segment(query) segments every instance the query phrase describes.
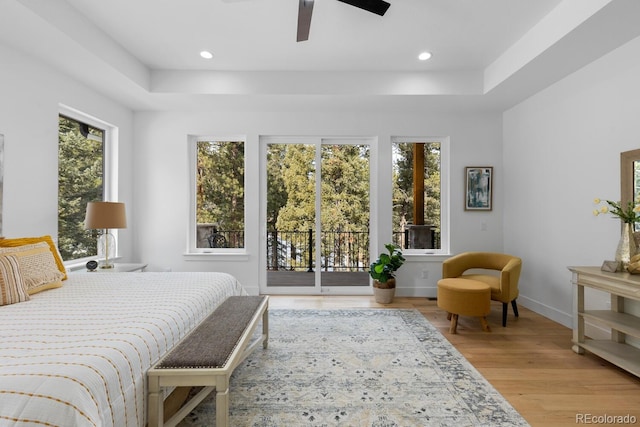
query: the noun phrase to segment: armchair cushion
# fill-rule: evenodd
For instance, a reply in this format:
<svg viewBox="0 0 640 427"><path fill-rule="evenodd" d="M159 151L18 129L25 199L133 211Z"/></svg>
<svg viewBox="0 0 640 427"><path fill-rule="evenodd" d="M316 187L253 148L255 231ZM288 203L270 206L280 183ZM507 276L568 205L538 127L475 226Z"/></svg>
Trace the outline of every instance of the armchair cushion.
<svg viewBox="0 0 640 427"><path fill-rule="evenodd" d="M500 277L495 275L485 274L463 274L458 278L468 279L477 281L482 282L489 286L491 290L491 299L496 301L495 297L499 296L501 292L500 287Z"/></svg>

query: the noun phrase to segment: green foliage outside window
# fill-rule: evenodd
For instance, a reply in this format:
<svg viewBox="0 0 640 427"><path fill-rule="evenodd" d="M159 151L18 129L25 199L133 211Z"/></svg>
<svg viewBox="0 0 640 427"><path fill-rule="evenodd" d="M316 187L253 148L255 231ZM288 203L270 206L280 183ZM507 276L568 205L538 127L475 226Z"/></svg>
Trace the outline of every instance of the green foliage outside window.
<svg viewBox="0 0 640 427"><path fill-rule="evenodd" d="M288 154L287 146L283 144L270 144L267 153L267 216L266 220L267 224L267 230L270 232L277 230L277 223L280 211L287 203L288 199L288 192L284 175L285 167L285 159Z"/></svg>
<svg viewBox="0 0 640 427"><path fill-rule="evenodd" d="M353 145L323 144L320 153L320 206L322 265L325 270L364 269L368 267L369 231L369 145ZM316 188L318 172L316 145L302 144L269 144L267 154L267 230L271 239L270 268L277 269L275 262L294 265L296 261L276 259L283 256L285 247L291 251L285 255L300 260L315 260L315 245L308 240L308 231L316 229ZM312 247L309 254L309 242Z"/></svg>
<svg viewBox="0 0 640 427"><path fill-rule="evenodd" d="M393 232L402 232L408 224L414 224L413 211L414 196L413 191L413 151L414 143L395 143L393 149ZM440 143L428 142L424 144L424 225L431 225L433 230L440 233L441 204Z"/></svg>
<svg viewBox="0 0 640 427"><path fill-rule="evenodd" d="M329 231L369 231L369 146L351 145L323 145L322 150L321 215L322 229ZM315 227L315 195L316 191L315 146L300 144L270 144L268 156L268 230L304 231Z"/></svg>
<svg viewBox="0 0 640 427"><path fill-rule="evenodd" d="M97 236L95 230L84 230L84 223L86 206L89 201L103 200L104 140L104 131L67 117L59 116L58 167L58 247L64 261L97 255Z"/></svg>
<svg viewBox="0 0 640 427"><path fill-rule="evenodd" d="M282 198L283 204L278 207L278 211L275 217L275 223L269 225L280 231L306 231L315 227L315 182L316 178L314 162L315 156L315 149L313 145L292 144L278 146L283 150L282 163L271 165L277 169L271 172L271 176L281 175L286 197ZM274 184L270 182L269 188L273 188ZM274 148L274 144L269 147Z"/></svg>
<svg viewBox="0 0 640 427"><path fill-rule="evenodd" d="M322 201L321 208L322 228L327 230L352 231L369 231L369 147L365 145L322 145Z"/></svg>
<svg viewBox="0 0 640 427"><path fill-rule="evenodd" d="M196 208L196 224L212 224L211 229L222 233L220 237L224 243L221 247L240 248L244 247L244 141L198 141L197 146Z"/></svg>

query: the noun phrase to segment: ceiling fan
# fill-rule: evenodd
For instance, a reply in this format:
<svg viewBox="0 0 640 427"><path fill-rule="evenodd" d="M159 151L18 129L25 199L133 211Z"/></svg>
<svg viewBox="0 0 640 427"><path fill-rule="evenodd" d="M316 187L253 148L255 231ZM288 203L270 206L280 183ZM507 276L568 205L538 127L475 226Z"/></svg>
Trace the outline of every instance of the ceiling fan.
<svg viewBox="0 0 640 427"><path fill-rule="evenodd" d="M312 15L314 0L299 0L298 26L297 29L297 42L308 40ZM342 2L381 16L385 14L390 5L388 2L381 0L337 0Z"/></svg>

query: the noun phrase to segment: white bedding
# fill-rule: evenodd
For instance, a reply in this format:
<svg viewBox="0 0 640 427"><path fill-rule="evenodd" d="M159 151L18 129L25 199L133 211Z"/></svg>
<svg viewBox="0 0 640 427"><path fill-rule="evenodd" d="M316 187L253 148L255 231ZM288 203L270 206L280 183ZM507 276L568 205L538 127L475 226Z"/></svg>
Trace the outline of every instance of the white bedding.
<svg viewBox="0 0 640 427"><path fill-rule="evenodd" d="M144 426L146 422L146 371L221 302L229 296L247 294L234 277L223 273L149 273L71 273L63 287L35 294L30 301L0 307L0 426L14 425L27 426Z"/></svg>

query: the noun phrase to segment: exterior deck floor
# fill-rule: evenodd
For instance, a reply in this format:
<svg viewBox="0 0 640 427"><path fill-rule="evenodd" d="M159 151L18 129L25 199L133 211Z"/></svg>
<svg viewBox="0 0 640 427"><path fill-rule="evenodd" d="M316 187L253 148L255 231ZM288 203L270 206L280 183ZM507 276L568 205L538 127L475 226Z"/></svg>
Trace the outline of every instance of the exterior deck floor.
<svg viewBox="0 0 640 427"><path fill-rule="evenodd" d="M268 286L305 286L314 287L315 274L313 272L299 271L268 271L267 276L267 280ZM370 282L368 272L323 272L321 274L321 280L322 286L369 286Z"/></svg>

